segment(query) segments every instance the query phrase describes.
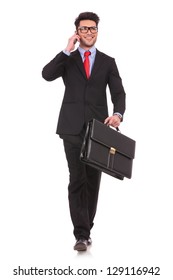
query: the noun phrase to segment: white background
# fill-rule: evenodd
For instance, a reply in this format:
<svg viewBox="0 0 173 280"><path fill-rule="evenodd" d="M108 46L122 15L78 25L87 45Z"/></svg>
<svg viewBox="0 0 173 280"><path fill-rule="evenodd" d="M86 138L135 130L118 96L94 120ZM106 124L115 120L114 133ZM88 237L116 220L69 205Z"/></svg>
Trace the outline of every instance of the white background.
<svg viewBox="0 0 173 280"><path fill-rule="evenodd" d="M172 279L172 215L173 211L172 200L172 142L172 95L173 91L172 78L173 57L172 52L172 14L171 1L117 0L104 2L88 0L86 4L82 1L33 0L19 1L1 1L0 14L1 35L0 54L0 158L0 191L1 235L0 239L1 271L1 279L26 279L26 276L13 276L13 269L18 267L27 268L33 267L44 268L65 268L69 265L75 268L95 268L104 271L97 276L90 277L94 279L108 279L112 277L106 275L106 268L117 266L130 267L157 266L161 267L161 276L111 276L117 279ZM68 173L62 142L55 133L59 110L63 96L64 86L61 79L49 83L42 79L41 74L42 68L59 52L66 47L68 39L74 32L74 21L78 14L87 10L96 12L100 18L98 39L96 47L111 56L115 57L127 96L127 108L121 128L121 132L136 140L136 157L134 161L132 179L117 180L103 173L95 225L92 232L93 245L87 253L79 254L73 251L74 240L69 212L67 195ZM58 276L28 276L29 279L58 279ZM73 279L89 279L89 276L74 276ZM110 114L113 107L110 103Z"/></svg>

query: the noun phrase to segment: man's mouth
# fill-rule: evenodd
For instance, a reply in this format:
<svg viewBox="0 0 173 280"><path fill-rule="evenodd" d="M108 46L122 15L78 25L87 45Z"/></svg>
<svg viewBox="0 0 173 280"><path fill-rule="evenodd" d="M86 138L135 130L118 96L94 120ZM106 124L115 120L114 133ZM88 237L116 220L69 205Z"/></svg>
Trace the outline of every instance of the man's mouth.
<svg viewBox="0 0 173 280"><path fill-rule="evenodd" d="M85 39L90 40L94 38L94 36L86 36Z"/></svg>

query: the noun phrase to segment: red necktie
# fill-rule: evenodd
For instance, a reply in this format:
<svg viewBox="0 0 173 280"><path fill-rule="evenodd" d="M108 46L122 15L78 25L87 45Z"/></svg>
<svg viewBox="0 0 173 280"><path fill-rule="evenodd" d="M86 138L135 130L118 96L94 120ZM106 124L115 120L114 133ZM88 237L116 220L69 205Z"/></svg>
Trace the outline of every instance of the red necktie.
<svg viewBox="0 0 173 280"><path fill-rule="evenodd" d="M84 62L84 66L87 78L89 79L90 72L90 68L89 55L92 53L90 51L86 51L84 54L85 58Z"/></svg>

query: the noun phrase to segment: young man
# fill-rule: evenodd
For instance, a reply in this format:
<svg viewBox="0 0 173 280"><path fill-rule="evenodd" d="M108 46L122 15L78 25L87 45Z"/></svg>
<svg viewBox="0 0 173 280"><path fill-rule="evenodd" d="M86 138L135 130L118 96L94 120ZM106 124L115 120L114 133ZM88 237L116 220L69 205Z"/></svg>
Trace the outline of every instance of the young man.
<svg viewBox="0 0 173 280"><path fill-rule="evenodd" d="M98 34L98 27L99 19L98 15L92 12L85 12L80 14L75 21L75 25L76 29L75 33L71 36L65 49L61 52L43 68L42 75L45 80L52 81L57 78L62 77L65 86L65 90L59 117L57 128L57 132L63 140L64 147L70 175L70 181L68 187L68 192L70 212L71 217L74 228L74 235L76 239L74 250L83 251L87 250L87 246L91 244L90 232L93 225L96 212L101 174L101 172L80 162L79 156L87 123L93 118L117 128L122 120L125 109L125 93L114 58L110 57L96 49L95 45ZM106 91L107 85L109 88L113 105L113 112L112 116L108 116L108 111L106 95ZM80 43L78 47L75 51L77 45L76 42Z"/></svg>

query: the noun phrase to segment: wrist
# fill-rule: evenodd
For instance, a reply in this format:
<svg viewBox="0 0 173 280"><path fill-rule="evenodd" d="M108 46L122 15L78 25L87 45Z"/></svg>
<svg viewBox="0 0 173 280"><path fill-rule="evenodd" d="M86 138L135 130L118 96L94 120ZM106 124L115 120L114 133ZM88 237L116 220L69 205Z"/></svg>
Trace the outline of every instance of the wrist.
<svg viewBox="0 0 173 280"><path fill-rule="evenodd" d="M70 51L66 49L64 49L63 52L65 54L68 56L70 56Z"/></svg>
<svg viewBox="0 0 173 280"><path fill-rule="evenodd" d="M117 112L116 112L116 113L113 114L117 116L118 116L121 121L123 116L119 113Z"/></svg>

